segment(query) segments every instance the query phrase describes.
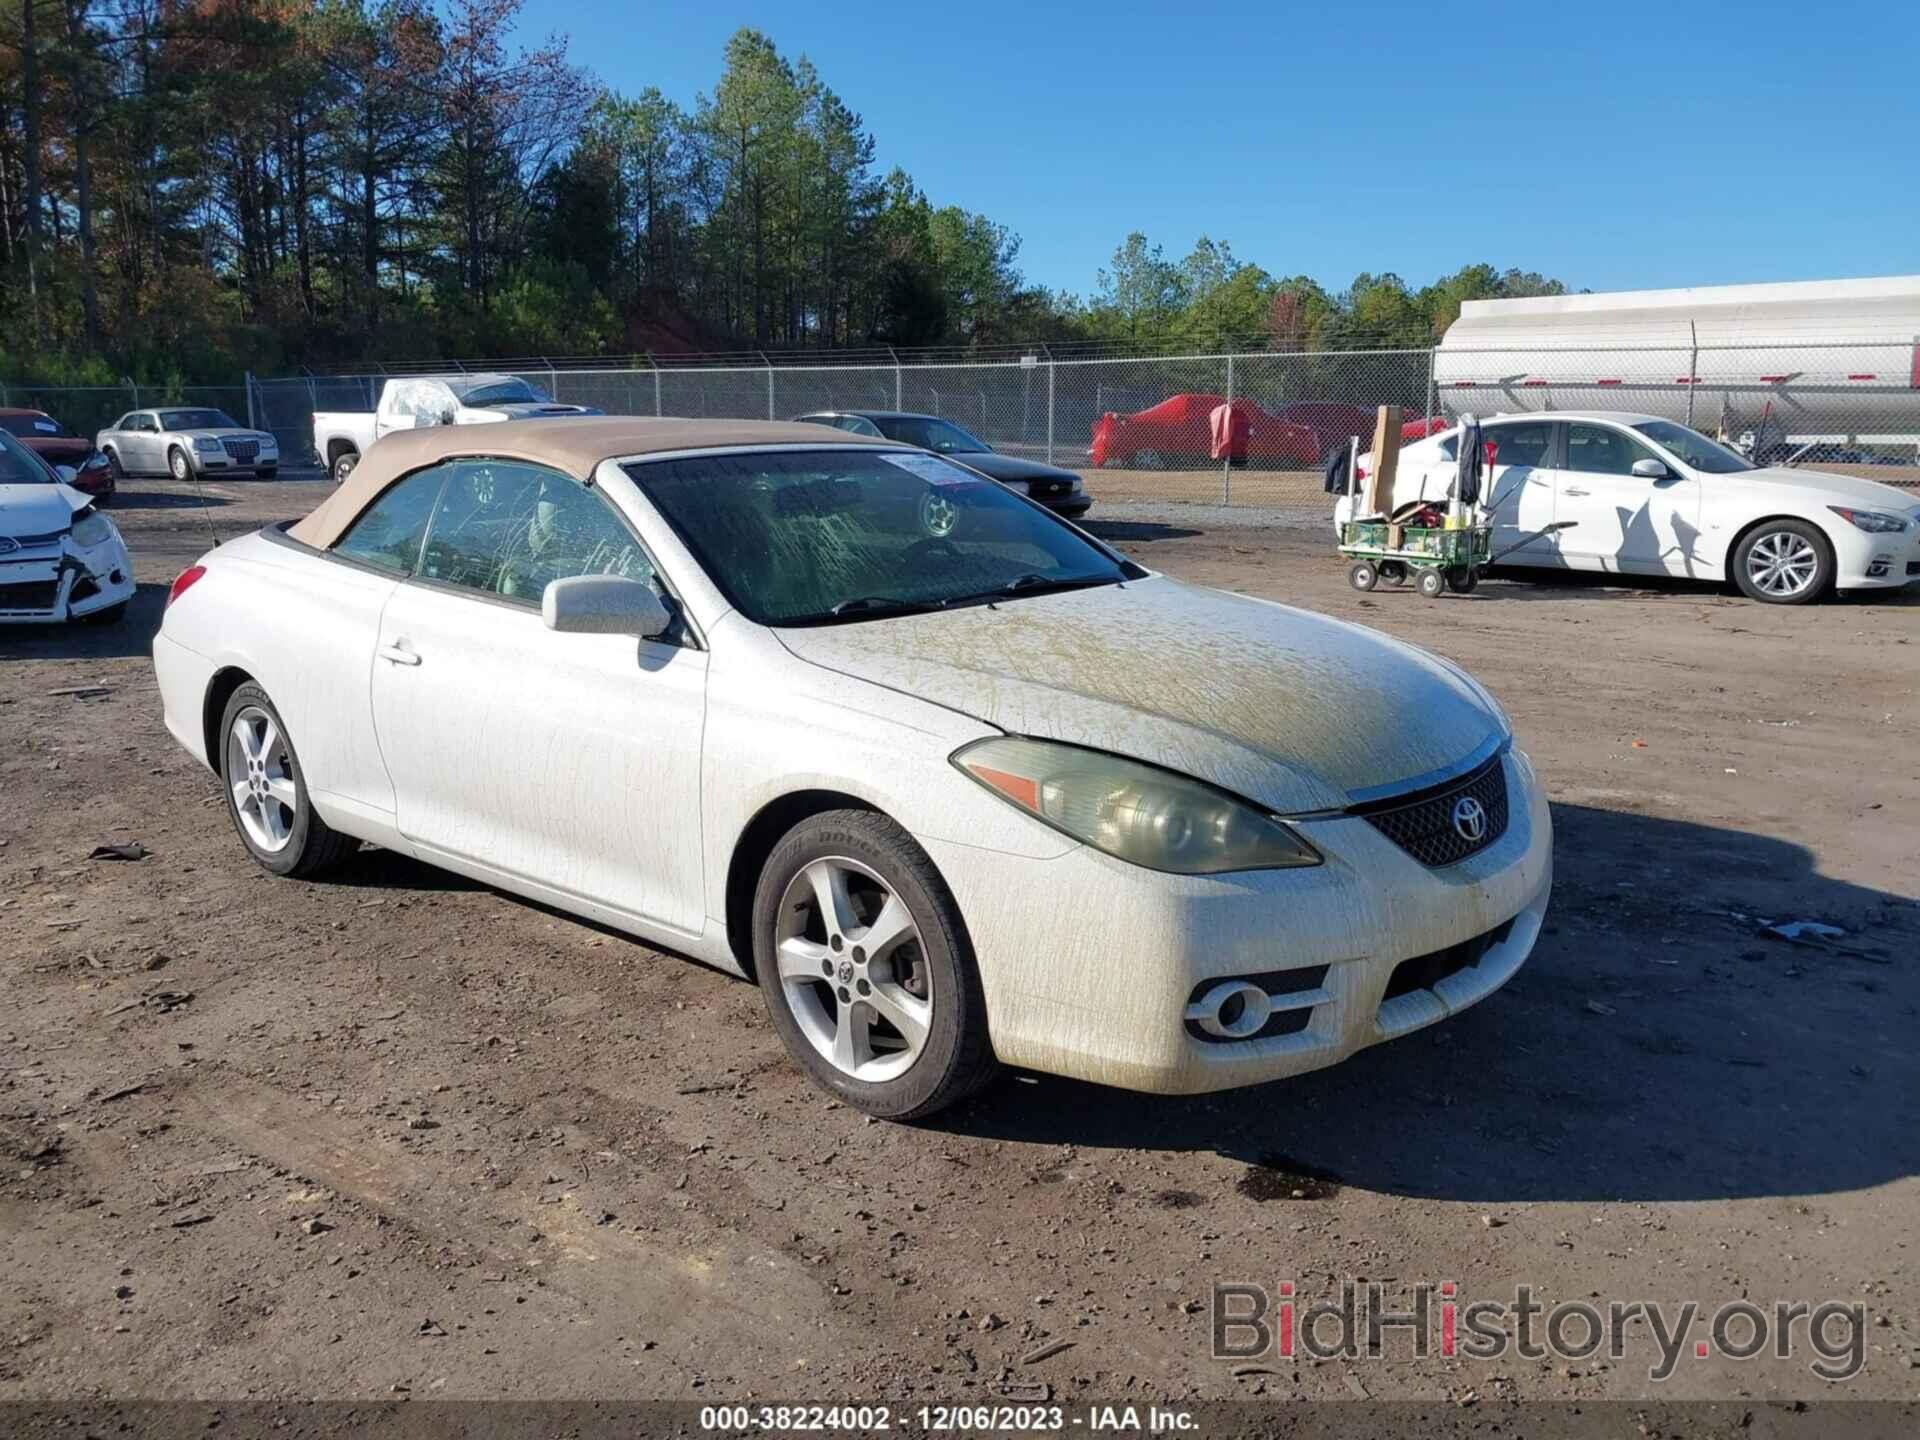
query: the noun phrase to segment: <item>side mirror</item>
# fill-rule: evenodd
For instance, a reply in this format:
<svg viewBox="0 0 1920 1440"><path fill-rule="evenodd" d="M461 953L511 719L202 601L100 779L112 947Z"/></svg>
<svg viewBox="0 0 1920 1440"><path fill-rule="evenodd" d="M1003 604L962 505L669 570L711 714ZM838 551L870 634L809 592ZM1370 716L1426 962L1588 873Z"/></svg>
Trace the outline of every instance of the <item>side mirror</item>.
<svg viewBox="0 0 1920 1440"><path fill-rule="evenodd" d="M55 467L56 473L63 483L72 484L77 477L77 470L72 466L61 464Z"/></svg>
<svg viewBox="0 0 1920 1440"><path fill-rule="evenodd" d="M1676 478L1665 462L1655 458L1643 458L1632 463L1632 474L1637 477L1658 481Z"/></svg>
<svg viewBox="0 0 1920 1440"><path fill-rule="evenodd" d="M573 576L549 583L542 598L543 621L549 629L563 633L631 635L644 639L659 638L673 625L671 613L651 585L644 582L617 576Z"/></svg>
<svg viewBox="0 0 1920 1440"><path fill-rule="evenodd" d="M456 413L453 407L446 407L439 412L437 418L439 425L454 425L456 418Z"/></svg>

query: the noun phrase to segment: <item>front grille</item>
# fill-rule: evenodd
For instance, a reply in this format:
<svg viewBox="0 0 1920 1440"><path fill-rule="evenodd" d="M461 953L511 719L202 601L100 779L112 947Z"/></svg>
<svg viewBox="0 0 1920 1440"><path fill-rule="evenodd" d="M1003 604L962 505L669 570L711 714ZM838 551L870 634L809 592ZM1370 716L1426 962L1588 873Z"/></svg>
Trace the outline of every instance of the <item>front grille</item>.
<svg viewBox="0 0 1920 1440"><path fill-rule="evenodd" d="M53 609L58 591L57 579L22 583L0 584L0 611L47 611Z"/></svg>
<svg viewBox="0 0 1920 1440"><path fill-rule="evenodd" d="M1436 787L1355 807L1352 813L1362 816L1401 848L1429 867L1439 868L1459 863L1496 842L1507 829L1509 809L1501 755L1496 755L1469 774ZM1484 827L1478 838L1471 838L1455 823L1455 807L1464 798L1477 801L1484 815Z"/></svg>
<svg viewBox="0 0 1920 1440"><path fill-rule="evenodd" d="M1392 972L1382 998L1383 1003L1417 990L1429 990L1451 976L1477 964L1487 950L1505 941L1511 933L1515 920L1510 919L1488 932L1445 949L1402 961Z"/></svg>
<svg viewBox="0 0 1920 1440"><path fill-rule="evenodd" d="M229 457L240 463L251 463L255 461L260 450L259 441L228 439L223 441L224 447Z"/></svg>

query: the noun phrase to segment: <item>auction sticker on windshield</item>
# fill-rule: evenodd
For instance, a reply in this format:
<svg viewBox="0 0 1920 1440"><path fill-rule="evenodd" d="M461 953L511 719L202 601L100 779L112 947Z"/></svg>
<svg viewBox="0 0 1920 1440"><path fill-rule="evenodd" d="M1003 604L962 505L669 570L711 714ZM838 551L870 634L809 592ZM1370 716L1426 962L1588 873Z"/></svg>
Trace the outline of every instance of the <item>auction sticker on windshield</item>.
<svg viewBox="0 0 1920 1440"><path fill-rule="evenodd" d="M880 458L936 485L954 485L987 483L980 476L933 455L923 454L885 453Z"/></svg>

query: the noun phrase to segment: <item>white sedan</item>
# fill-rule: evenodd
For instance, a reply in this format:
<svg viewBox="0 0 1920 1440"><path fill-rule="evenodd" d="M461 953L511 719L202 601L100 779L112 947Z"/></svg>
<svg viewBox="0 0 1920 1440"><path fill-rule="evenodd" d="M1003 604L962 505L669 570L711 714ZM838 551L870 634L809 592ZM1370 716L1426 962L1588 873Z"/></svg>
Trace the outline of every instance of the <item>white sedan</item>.
<svg viewBox="0 0 1920 1440"><path fill-rule="evenodd" d="M1920 578L1920 494L1864 479L1798 468L1757 467L1718 443L1674 421L1624 412L1544 412L1504 416L1482 421L1483 439L1495 446L1493 469L1483 484L1483 501L1493 513L1495 552L1553 524L1573 525L1515 551L1507 564L1733 582L1753 600L1801 604L1834 589L1846 592L1897 588ZM1395 484L1395 497L1441 499L1455 474L1457 426L1403 448ZM1346 518L1345 497L1337 505L1336 521Z"/></svg>
<svg viewBox="0 0 1920 1440"><path fill-rule="evenodd" d="M10 435L0 431L0 624L60 624L74 619L110 624L122 619L136 590L130 558L118 529L87 494L66 483L72 471L54 468Z"/></svg>
<svg viewBox="0 0 1920 1440"><path fill-rule="evenodd" d="M1004 1063L1160 1093L1217 1090L1307 1071L1449 1016L1501 987L1533 949L1551 889L1551 829L1542 789L1490 695L1452 664L1368 630L1270 602L1196 587L1145 570L1004 487L928 453L806 425L604 418L425 430L387 436L313 514L219 546L177 579L153 651L168 730L220 776L241 842L269 872L312 876L371 840L758 980L777 1033L820 1082L869 1114L924 1116L974 1091Z"/></svg>

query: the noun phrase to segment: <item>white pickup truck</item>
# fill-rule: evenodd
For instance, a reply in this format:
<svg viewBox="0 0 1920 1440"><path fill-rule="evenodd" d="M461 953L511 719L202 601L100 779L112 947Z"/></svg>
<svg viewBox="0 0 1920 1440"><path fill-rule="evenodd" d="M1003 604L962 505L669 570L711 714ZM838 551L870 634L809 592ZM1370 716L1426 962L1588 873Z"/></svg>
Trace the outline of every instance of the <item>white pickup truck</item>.
<svg viewBox="0 0 1920 1440"><path fill-rule="evenodd" d="M394 431L450 424L473 424L542 417L601 414L595 407L556 403L520 377L506 374L469 373L453 375L395 377L385 381L375 412L315 412L313 419L314 446L336 483L346 480L362 454L379 438Z"/></svg>

